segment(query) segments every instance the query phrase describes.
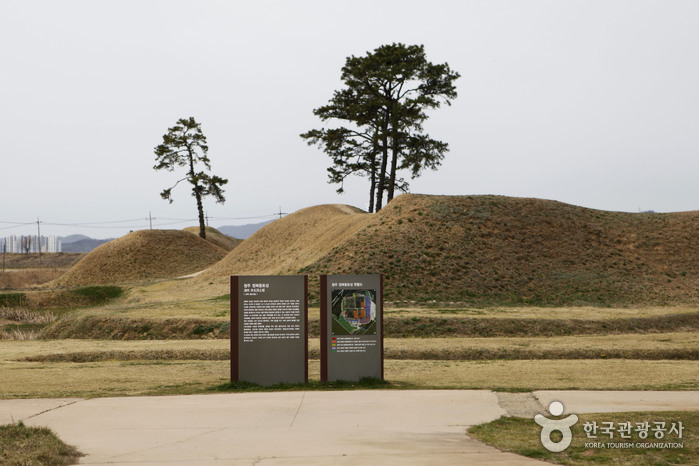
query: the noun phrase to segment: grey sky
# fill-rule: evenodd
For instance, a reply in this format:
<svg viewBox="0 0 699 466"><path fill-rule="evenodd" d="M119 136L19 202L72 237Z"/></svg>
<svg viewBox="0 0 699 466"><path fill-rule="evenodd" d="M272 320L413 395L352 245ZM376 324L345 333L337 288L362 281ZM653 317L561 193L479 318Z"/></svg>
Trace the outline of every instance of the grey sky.
<svg viewBox="0 0 699 466"><path fill-rule="evenodd" d="M462 75L454 105L434 111L424 127L431 136L451 144L441 170L427 173L411 183L411 192L435 194L495 194L553 199L581 206L617 211L653 210L663 212L699 209L699 26L699 1L405 1L299 2L147 1L1 1L0 6L0 196L0 222L45 222L41 233L63 235L79 231L94 237L118 236L145 225L151 210L159 227L182 228L195 222L168 223L197 216L194 200L184 184L173 191L174 204L161 200L159 192L177 179L177 174L153 171L153 149L178 118L195 116L208 139L214 173L229 179L226 204L205 203L213 225L254 223L282 208L286 213L322 203L344 203L367 208L368 182L360 177L347 183L345 195L335 195L336 186L327 184L327 157L297 136L322 124L311 113L341 87L340 70L347 55L361 55L385 43L425 44L428 60L447 63ZM0 236L35 232L37 227L0 223ZM145 219L121 225L59 226L52 224L95 223L125 219Z"/></svg>

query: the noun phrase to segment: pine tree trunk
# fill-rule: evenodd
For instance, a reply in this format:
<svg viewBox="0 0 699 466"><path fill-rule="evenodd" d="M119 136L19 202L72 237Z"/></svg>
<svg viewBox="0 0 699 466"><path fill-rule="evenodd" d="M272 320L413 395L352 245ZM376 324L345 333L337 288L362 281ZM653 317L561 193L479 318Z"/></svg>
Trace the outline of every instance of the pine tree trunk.
<svg viewBox="0 0 699 466"><path fill-rule="evenodd" d="M399 152L398 144L396 136L394 134L392 145L392 156L390 172L388 188L387 199L387 205L394 197L394 193L396 181L397 164Z"/></svg>
<svg viewBox="0 0 699 466"><path fill-rule="evenodd" d="M386 185L386 173L388 158L388 137L387 133L388 129L388 122L385 118L382 123L381 134L382 143L381 148L382 154L381 165L379 173L378 185L376 201L376 212L382 209L384 192Z"/></svg>
<svg viewBox="0 0 699 466"><path fill-rule="evenodd" d="M400 150L399 139L399 133L397 119L397 102L394 102L391 108L391 148L392 156L388 188L387 203L393 200L396 181L397 164Z"/></svg>
<svg viewBox="0 0 699 466"><path fill-rule="evenodd" d="M370 196L369 209L369 213L374 213L375 197L374 199L376 188L376 155L377 154L373 153L370 160L371 165L370 182Z"/></svg>
<svg viewBox="0 0 699 466"><path fill-rule="evenodd" d="M190 178L190 182L194 184L193 191L197 204L200 231L199 235L202 239L206 239L206 235L204 215L201 191L203 190L195 180L194 175L194 154L191 148L192 147L188 147L190 170L189 174Z"/></svg>
<svg viewBox="0 0 699 466"><path fill-rule="evenodd" d="M205 221L204 216L203 208L202 199L199 186L195 186L195 196L197 203L199 222L200 229L199 236L204 239L206 239Z"/></svg>

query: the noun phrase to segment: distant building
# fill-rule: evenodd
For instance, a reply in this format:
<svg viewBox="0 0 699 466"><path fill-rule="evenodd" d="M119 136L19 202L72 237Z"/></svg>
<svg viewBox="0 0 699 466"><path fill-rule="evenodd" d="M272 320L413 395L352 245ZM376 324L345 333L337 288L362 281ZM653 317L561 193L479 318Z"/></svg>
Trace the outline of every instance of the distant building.
<svg viewBox="0 0 699 466"><path fill-rule="evenodd" d="M37 236L19 236L14 235L3 238L0 238L0 252L15 253L37 253L39 250L39 246L37 243ZM39 243L42 253L54 253L61 252L62 245L60 240L55 236L41 236Z"/></svg>

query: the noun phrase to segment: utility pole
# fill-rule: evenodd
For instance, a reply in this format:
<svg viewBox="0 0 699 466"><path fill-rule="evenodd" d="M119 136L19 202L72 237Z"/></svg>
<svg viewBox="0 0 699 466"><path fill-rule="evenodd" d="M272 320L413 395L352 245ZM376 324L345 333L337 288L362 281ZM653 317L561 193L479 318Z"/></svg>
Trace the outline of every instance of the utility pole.
<svg viewBox="0 0 699 466"><path fill-rule="evenodd" d="M209 225L209 219L208 212L205 213L206 226L208 227Z"/></svg>
<svg viewBox="0 0 699 466"><path fill-rule="evenodd" d="M40 221L38 217L37 220L37 227L38 231L37 240L38 251L39 265L41 265L41 242L40 225Z"/></svg>
<svg viewBox="0 0 699 466"><path fill-rule="evenodd" d="M278 214L280 219L282 218L282 215L288 214L283 212L282 211L281 206L279 206L279 210Z"/></svg>
<svg viewBox="0 0 699 466"><path fill-rule="evenodd" d="M5 259L7 246L5 241L3 241L3 259L2 268L3 274L5 271Z"/></svg>
<svg viewBox="0 0 699 466"><path fill-rule="evenodd" d="M151 211L149 211L149 218L148 218L150 226L150 230L154 229L152 227L152 220L155 218L152 218ZM154 219L157 220L157 218Z"/></svg>

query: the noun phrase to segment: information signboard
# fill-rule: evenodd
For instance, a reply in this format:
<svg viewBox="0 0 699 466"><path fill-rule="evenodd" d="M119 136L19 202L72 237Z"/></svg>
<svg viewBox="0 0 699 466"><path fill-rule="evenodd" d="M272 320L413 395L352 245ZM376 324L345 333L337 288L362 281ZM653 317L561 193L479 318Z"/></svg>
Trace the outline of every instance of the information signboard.
<svg viewBox="0 0 699 466"><path fill-rule="evenodd" d="M355 381L369 377L383 379L383 275L375 275L324 275L320 276L321 292L320 298L321 306L320 318L321 334L321 382L338 380Z"/></svg>
<svg viewBox="0 0 699 466"><path fill-rule="evenodd" d="M272 385L280 383L305 383L308 379L308 337L307 276L231 276L231 382L244 381L264 385Z"/></svg>

